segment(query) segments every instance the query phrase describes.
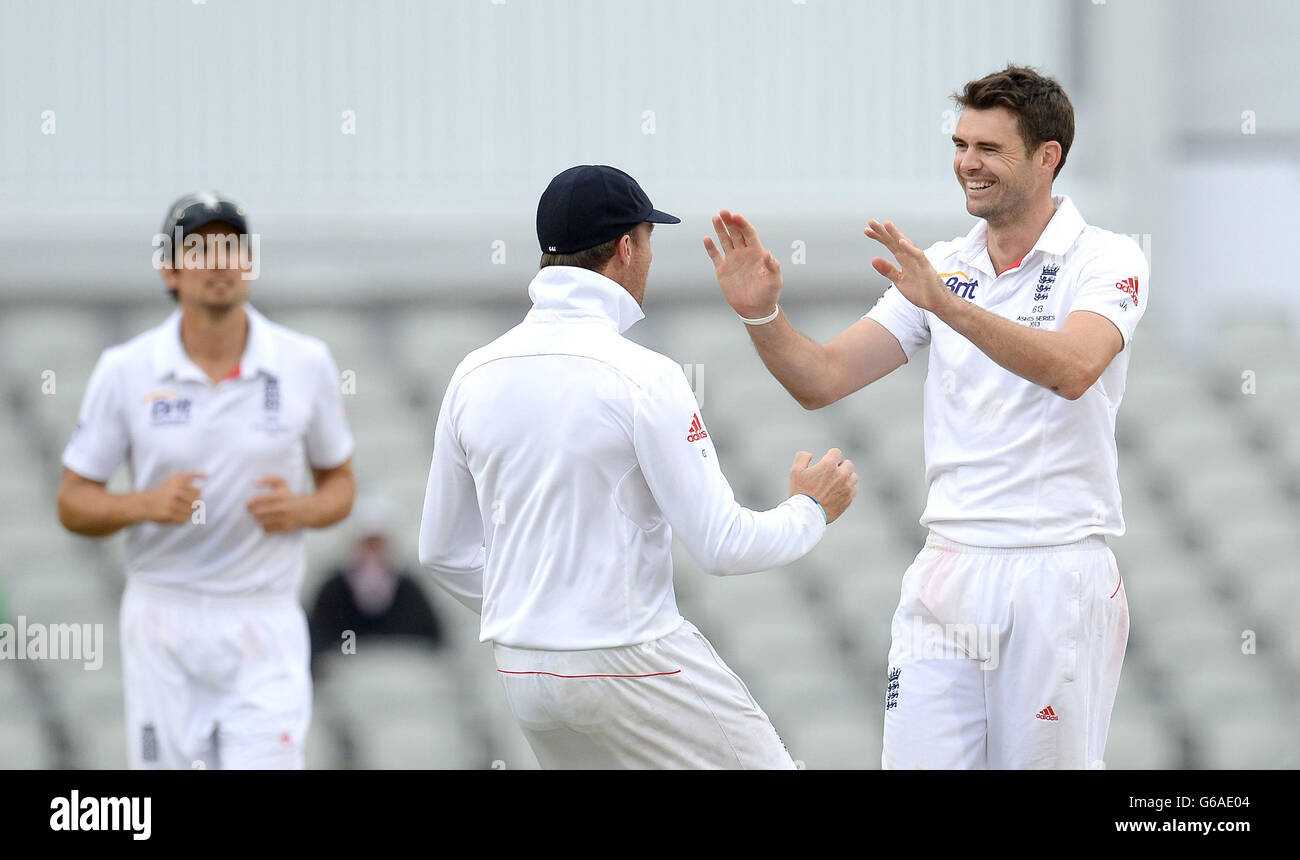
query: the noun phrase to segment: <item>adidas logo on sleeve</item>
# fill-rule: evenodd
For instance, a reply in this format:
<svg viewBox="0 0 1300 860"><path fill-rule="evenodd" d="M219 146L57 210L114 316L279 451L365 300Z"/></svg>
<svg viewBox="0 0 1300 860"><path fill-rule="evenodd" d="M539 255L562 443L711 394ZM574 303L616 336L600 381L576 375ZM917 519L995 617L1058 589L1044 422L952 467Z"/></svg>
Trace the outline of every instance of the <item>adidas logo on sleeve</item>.
<svg viewBox="0 0 1300 860"><path fill-rule="evenodd" d="M698 413L694 413L692 419L686 440L689 442L694 442L702 440L708 437L708 433L704 428L699 418Z"/></svg>

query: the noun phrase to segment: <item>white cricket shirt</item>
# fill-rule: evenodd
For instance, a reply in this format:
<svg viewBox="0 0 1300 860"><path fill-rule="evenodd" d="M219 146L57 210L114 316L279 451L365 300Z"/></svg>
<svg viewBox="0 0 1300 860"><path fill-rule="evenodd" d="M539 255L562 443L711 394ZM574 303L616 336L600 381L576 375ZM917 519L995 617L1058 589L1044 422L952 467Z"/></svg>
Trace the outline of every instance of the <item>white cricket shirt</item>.
<svg viewBox="0 0 1300 860"><path fill-rule="evenodd" d="M544 267L528 288L535 306L520 324L465 358L453 374L441 405L419 540L419 558L444 588L482 616L480 639L518 648L576 650L624 646L659 639L681 624L672 583L671 540L675 533L701 567L713 574L746 573L784 565L806 554L825 534L824 516L808 496L794 496L768 511L754 512L739 505L722 471L695 398L679 364L620 336L644 315L635 300L618 283L580 267Z"/></svg>
<svg viewBox="0 0 1300 860"><path fill-rule="evenodd" d="M214 384L183 350L178 309L161 325L103 353L90 378L76 430L63 455L64 466L89 480L106 481L122 463L128 464L134 491L153 489L177 472L202 471L207 477L197 480L205 522L174 524L140 522L126 528L126 570L129 578L203 593L229 595L295 595L304 572L303 532L267 534L247 509L248 501L270 489L254 485L262 477L281 476L295 494L305 492L310 482L304 466L327 469L342 465L352 456L353 440L345 419L337 369L324 342L274 324L246 303L250 333L236 375Z"/></svg>
<svg viewBox="0 0 1300 860"><path fill-rule="evenodd" d="M932 245L925 253L952 291L984 309L1027 326L1058 330L1072 311L1091 311L1112 320L1123 336L1124 346L1093 386L1076 401L1070 401L999 366L973 344L929 312L918 309L891 285L867 315L896 335L909 360L922 347L930 345L929 367L924 387L924 425L928 498L920 523L952 541L985 546L1032 546L1070 543L1092 534L1121 535L1125 532L1117 473L1115 418L1125 387L1131 339L1149 301L1148 264L1135 240L1087 225L1069 197L1055 196L1056 212L1030 252L1014 267L996 276L987 249L987 224L982 220L964 237Z"/></svg>

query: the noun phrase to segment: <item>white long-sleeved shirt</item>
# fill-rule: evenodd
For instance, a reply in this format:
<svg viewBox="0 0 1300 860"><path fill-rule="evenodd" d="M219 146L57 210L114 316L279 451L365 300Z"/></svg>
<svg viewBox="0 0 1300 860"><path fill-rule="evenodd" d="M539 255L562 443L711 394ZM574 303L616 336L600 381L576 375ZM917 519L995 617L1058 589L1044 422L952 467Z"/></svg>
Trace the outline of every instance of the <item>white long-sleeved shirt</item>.
<svg viewBox="0 0 1300 860"><path fill-rule="evenodd" d="M781 566L804 556L825 534L824 515L809 496L795 495L769 511L755 512L739 505L722 471L693 393L679 364L620 336L644 314L625 288L597 273L574 267L546 267L539 272L528 289L535 306L520 324L465 358L453 373L440 409L419 540L419 558L443 588L482 616L480 639L520 648L575 650L625 646L661 638L681 623L672 583L671 540L675 533L703 569L717 575L747 573Z"/></svg>

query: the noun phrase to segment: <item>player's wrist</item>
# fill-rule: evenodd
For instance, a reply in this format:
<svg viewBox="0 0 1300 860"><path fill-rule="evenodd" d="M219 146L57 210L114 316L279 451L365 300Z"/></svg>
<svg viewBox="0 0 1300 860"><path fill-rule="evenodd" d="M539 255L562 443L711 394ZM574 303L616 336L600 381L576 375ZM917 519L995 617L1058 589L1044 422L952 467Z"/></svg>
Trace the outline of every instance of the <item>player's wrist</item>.
<svg viewBox="0 0 1300 860"><path fill-rule="evenodd" d="M931 305L928 309L942 320L948 322L972 304L968 301L960 298L940 282L936 282L936 287Z"/></svg>
<svg viewBox="0 0 1300 860"><path fill-rule="evenodd" d="M779 304L774 302L772 308L766 311L749 309L741 310L733 308L737 313L743 323L750 326L755 326L764 325L774 321L780 313L780 309Z"/></svg>
<svg viewBox="0 0 1300 860"><path fill-rule="evenodd" d="M828 516L822 504L814 497L808 493L800 493L796 495L804 496L811 501L816 506L822 517L824 524L828 524Z"/></svg>
<svg viewBox="0 0 1300 860"><path fill-rule="evenodd" d="M131 524L143 522L160 522L164 520L163 508L157 499L156 491L142 491L119 496L119 510L123 518Z"/></svg>
<svg viewBox="0 0 1300 860"><path fill-rule="evenodd" d="M287 510L290 530L296 530L302 528L315 527L316 511L314 493L302 495L291 495L287 500Z"/></svg>

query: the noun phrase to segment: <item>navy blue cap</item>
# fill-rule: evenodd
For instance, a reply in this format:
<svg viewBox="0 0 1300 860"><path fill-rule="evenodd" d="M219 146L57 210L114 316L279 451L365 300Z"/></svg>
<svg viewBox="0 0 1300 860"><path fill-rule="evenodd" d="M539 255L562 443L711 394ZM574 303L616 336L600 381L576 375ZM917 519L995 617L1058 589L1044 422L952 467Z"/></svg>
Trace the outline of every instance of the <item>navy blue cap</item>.
<svg viewBox="0 0 1300 860"><path fill-rule="evenodd" d="M170 238L178 226L183 235L193 232L210 223L219 222L230 224L241 234L248 233L245 209L242 205L219 192L211 191L187 194L176 201L168 208L162 227L162 233Z"/></svg>
<svg viewBox="0 0 1300 860"><path fill-rule="evenodd" d="M553 178L539 201L537 216L537 234L542 253L570 254L593 247L618 237L644 222L679 224L681 219L654 208L645 192L631 176L615 168L603 165L580 165L568 169Z"/></svg>

